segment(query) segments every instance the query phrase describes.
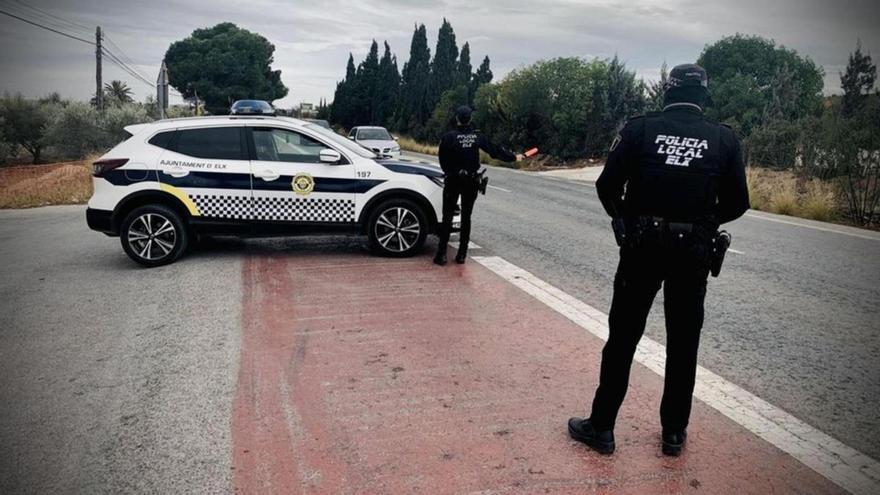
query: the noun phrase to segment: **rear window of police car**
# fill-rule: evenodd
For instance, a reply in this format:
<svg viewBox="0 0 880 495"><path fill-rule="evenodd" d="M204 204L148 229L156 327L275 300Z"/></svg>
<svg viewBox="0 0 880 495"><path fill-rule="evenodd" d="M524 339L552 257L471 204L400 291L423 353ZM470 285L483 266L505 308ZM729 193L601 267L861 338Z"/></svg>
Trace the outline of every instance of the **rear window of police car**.
<svg viewBox="0 0 880 495"><path fill-rule="evenodd" d="M149 140L150 144L196 158L215 159L228 159L237 160L246 159L241 138L241 127L217 127L215 128L185 129L176 131L168 131L157 134Z"/></svg>

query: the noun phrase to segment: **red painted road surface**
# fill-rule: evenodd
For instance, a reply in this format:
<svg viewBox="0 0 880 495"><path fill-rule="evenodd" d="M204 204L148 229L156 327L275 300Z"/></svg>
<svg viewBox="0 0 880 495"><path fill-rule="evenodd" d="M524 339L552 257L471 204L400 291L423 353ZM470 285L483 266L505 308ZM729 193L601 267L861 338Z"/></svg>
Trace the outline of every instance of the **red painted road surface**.
<svg viewBox="0 0 880 495"><path fill-rule="evenodd" d="M603 457L570 440L565 427L568 416L584 414L596 384L602 342L474 262L441 268L431 265L428 257L394 261L357 254L253 256L244 263L243 338L238 388L232 417L234 486L238 493L406 494L411 493L705 493L709 494L840 493L840 488L700 402L695 403L687 450L680 459L660 455L658 410L662 379L638 364L633 368L631 387L618 422L616 455Z"/></svg>

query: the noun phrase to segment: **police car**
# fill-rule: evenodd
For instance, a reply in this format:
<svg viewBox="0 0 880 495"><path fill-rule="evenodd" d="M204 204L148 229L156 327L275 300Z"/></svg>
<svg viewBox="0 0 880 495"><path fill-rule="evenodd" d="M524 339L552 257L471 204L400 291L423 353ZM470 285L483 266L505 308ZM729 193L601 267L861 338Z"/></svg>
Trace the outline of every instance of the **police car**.
<svg viewBox="0 0 880 495"><path fill-rule="evenodd" d="M194 237L213 234L255 236L334 234L367 234L372 251L380 255L400 257L416 255L441 218L443 174L439 167L423 162L384 159L358 144L316 124L286 117L232 115L163 120L124 128L132 136L109 151L93 164L94 193L88 204L86 215L89 228L120 238L125 253L135 261L149 267L171 263L180 257Z"/></svg>

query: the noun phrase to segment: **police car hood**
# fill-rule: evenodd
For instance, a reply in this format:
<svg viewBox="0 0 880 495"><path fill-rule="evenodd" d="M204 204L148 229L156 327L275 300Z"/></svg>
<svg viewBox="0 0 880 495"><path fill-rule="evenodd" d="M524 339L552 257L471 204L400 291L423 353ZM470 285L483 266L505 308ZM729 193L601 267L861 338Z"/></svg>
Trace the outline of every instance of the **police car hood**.
<svg viewBox="0 0 880 495"><path fill-rule="evenodd" d="M428 177L443 177L444 173L438 165L426 161L405 159L376 159L378 163L388 169L398 173L403 173L421 175Z"/></svg>

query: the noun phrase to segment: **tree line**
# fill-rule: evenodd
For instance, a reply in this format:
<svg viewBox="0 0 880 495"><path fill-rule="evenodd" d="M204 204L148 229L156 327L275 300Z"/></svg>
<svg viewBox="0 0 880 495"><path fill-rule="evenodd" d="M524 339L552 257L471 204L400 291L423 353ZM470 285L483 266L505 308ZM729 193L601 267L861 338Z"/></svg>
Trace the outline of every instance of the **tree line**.
<svg viewBox="0 0 880 495"><path fill-rule="evenodd" d="M379 58L379 44L374 40L365 59L355 66L355 59L350 53L344 79L338 82L328 115L330 122L347 129L356 125L380 125L421 140L437 139L448 126L453 108L463 104L473 104L474 97L479 87L492 81L491 61L486 55L475 72L473 68L469 43L465 42L459 51L453 26L445 18L439 30L433 58L428 44L426 27L422 24L416 26L413 33L408 60L400 72L397 59L386 40L382 57Z"/></svg>

